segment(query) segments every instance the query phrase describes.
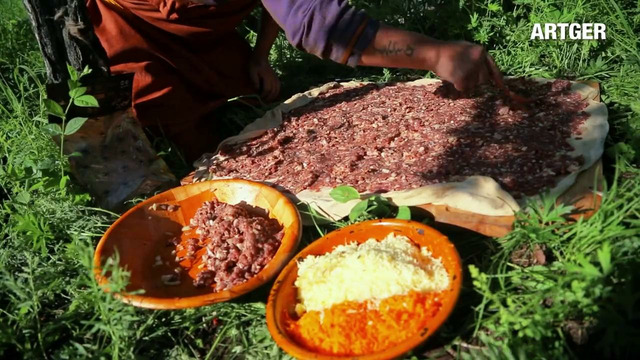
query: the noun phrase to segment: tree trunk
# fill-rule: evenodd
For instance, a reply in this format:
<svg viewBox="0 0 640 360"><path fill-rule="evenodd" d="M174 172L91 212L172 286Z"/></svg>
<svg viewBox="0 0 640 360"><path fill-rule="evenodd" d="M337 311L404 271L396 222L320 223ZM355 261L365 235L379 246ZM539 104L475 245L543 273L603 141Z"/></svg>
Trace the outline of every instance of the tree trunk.
<svg viewBox="0 0 640 360"><path fill-rule="evenodd" d="M79 70L88 65L92 70L91 78L105 78L110 75L107 56L97 37L93 31L93 27L87 14L84 0L23 0L24 4L29 15L45 62L49 83L58 84L68 79L67 63Z"/></svg>
<svg viewBox="0 0 640 360"><path fill-rule="evenodd" d="M69 77L67 63L79 71L88 66L92 71L90 75L83 79L83 85L88 88L87 92L95 96L100 104L100 108L86 108L72 107L69 116L101 116L130 107L131 103L131 97L133 74L122 74L115 76L111 76L106 53L93 30L93 26L87 14L85 0L22 0L28 13L45 62L48 80L47 85L47 97L65 107L68 100L67 80ZM50 121L55 122L56 118L50 117Z"/></svg>

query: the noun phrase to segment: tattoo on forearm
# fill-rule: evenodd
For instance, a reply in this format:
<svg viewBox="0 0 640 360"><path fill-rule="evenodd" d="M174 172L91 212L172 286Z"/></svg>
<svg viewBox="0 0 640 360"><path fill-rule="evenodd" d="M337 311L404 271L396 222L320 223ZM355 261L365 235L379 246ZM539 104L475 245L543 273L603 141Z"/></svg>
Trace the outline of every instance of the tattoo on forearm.
<svg viewBox="0 0 640 360"><path fill-rule="evenodd" d="M407 57L409 57L413 56L414 50L414 48L409 44L407 44L405 48L404 53Z"/></svg>
<svg viewBox="0 0 640 360"><path fill-rule="evenodd" d="M380 48L376 47L375 50L378 53L384 56L387 56L403 54L408 57L412 57L414 52L414 48L409 44L403 47L395 41L391 40L387 44Z"/></svg>

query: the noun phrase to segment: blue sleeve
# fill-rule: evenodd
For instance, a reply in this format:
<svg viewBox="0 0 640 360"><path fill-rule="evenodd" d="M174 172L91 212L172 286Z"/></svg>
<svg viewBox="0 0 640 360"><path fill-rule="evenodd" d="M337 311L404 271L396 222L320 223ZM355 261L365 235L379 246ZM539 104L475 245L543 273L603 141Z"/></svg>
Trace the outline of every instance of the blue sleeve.
<svg viewBox="0 0 640 360"><path fill-rule="evenodd" d="M289 42L295 47L324 59L328 59L351 66L356 66L363 52L371 43L375 37L379 26L378 22L370 18L362 11L350 6L346 0L262 0L263 5L284 31Z"/></svg>

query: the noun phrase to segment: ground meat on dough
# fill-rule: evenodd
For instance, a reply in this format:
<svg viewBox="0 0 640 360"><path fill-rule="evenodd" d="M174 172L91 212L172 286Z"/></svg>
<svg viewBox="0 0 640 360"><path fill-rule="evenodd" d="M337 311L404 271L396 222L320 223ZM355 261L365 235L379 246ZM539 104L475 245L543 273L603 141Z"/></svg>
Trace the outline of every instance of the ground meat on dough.
<svg viewBox="0 0 640 360"><path fill-rule="evenodd" d="M200 243L196 242L194 237L187 245L188 251L195 253L199 248L200 244L204 244L206 252L202 257L203 269L194 281L194 285L199 287L215 285L215 291L221 291L244 282L259 273L276 254L284 234L283 226L276 220L255 212L247 206L232 205L213 200L204 203L197 211L191 221L191 226L196 228L196 233L200 235Z"/></svg>
<svg viewBox="0 0 640 360"><path fill-rule="evenodd" d="M282 125L246 142L226 147L210 161L209 172L216 177L236 177L272 182L293 193L308 189L316 190L339 185L350 185L362 192L379 192L410 189L426 185L450 181L473 175L491 176L516 198L541 192L544 188L553 186L558 178L578 169L583 163L583 158L569 155L573 149L566 139L580 135L580 127L589 116L583 111L587 103L571 91L569 81L558 81L542 84L527 79L512 79L506 83L514 92L533 99L534 103L524 106L510 103L499 90L488 87L480 88L468 98L453 100L439 95L439 85L409 86L400 84L384 86L372 84L350 89L336 88L321 95L309 104L286 113Z"/></svg>

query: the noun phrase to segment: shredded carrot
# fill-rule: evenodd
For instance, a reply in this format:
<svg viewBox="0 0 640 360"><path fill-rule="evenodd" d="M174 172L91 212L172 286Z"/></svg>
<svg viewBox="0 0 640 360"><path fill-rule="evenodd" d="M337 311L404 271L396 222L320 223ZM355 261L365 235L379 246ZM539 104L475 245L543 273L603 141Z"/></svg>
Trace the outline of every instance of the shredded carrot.
<svg viewBox="0 0 640 360"><path fill-rule="evenodd" d="M291 319L287 327L289 334L300 344L310 350L327 355L350 356L369 354L385 350L398 344L423 330L430 319L434 317L441 307L441 303L437 298L438 293L427 293L411 292L406 295L401 295L390 297L379 302L378 306L370 302L346 302L335 305L323 311L312 311L304 313L298 320Z"/></svg>

